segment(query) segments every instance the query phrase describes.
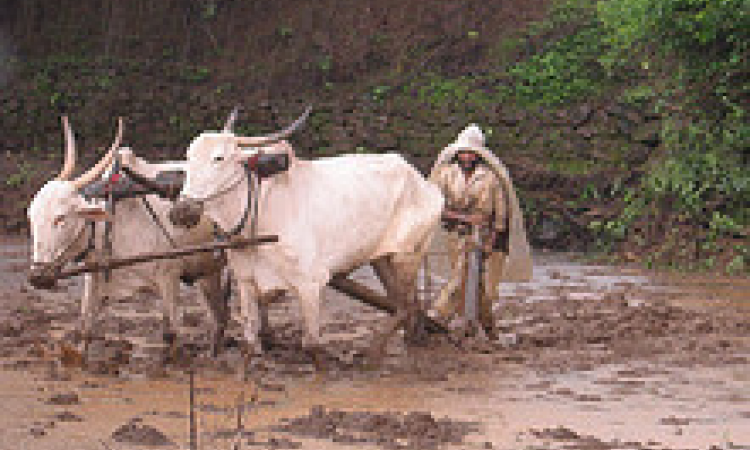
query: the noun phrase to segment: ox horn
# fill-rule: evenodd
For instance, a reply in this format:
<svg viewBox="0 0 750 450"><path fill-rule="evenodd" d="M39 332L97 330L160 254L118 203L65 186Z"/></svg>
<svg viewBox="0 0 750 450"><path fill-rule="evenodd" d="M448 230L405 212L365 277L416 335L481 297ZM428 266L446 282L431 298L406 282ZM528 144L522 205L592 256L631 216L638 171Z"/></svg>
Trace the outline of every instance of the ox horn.
<svg viewBox="0 0 750 450"><path fill-rule="evenodd" d="M62 170L55 180L64 181L69 179L73 172L75 167L76 152L73 132L69 124L68 118L65 114L62 118L62 121L66 146L65 158Z"/></svg>
<svg viewBox="0 0 750 450"><path fill-rule="evenodd" d="M312 106L308 106L304 113L293 123L285 129L269 135L253 137L237 137L236 141L239 146L262 146L271 144L283 139L290 135L303 124L309 115L312 109Z"/></svg>
<svg viewBox="0 0 750 450"><path fill-rule="evenodd" d="M120 146L123 132L123 122L122 118L118 118L118 129L115 140L107 154L92 168L82 175L73 181L76 189L80 189L86 186L98 178L108 167L112 162L115 155Z"/></svg>
<svg viewBox="0 0 750 450"><path fill-rule="evenodd" d="M224 127L222 131L230 133L234 131L233 130L234 124L237 118L240 106L238 105L234 107L234 108L231 112L226 121Z"/></svg>

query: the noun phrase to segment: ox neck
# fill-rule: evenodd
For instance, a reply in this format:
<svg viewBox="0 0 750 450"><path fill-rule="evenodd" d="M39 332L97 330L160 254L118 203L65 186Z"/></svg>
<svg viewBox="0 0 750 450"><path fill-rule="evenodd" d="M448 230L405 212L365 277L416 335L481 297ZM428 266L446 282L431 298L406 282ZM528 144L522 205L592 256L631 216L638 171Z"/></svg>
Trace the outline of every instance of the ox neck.
<svg viewBox="0 0 750 450"><path fill-rule="evenodd" d="M225 233L233 231L240 224L244 221L243 217L250 208L252 199L251 195L258 195L250 192L250 174L247 173L242 176L241 180L228 190L221 195L204 204L204 208L205 214L217 224L221 229ZM241 235L248 232L250 227L246 225L236 232Z"/></svg>

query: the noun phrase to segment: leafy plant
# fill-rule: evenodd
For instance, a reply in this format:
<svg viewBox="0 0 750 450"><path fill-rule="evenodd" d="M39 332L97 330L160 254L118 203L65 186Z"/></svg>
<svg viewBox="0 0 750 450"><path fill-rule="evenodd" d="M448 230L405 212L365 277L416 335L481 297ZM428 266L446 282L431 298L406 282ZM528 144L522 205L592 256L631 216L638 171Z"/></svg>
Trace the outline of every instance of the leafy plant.
<svg viewBox="0 0 750 450"><path fill-rule="evenodd" d="M607 73L600 60L607 50L605 35L606 30L598 18L594 2L587 0L567 0L555 4L548 19L533 27L532 36L549 36L553 38L539 51L527 59L518 63L508 71L516 82L509 93L523 104L558 105L595 94L600 90L607 80ZM559 30L572 27L576 30L571 34Z"/></svg>
<svg viewBox="0 0 750 450"><path fill-rule="evenodd" d="M211 71L208 67L202 66L188 66L183 69L181 74L183 79L190 82L201 82L206 80L211 76Z"/></svg>
<svg viewBox="0 0 750 450"><path fill-rule="evenodd" d="M332 60L331 56L327 55L319 59L318 64L319 69L325 72L327 72L331 70L332 66Z"/></svg>
<svg viewBox="0 0 750 450"><path fill-rule="evenodd" d="M293 30L291 27L285 26L280 26L277 30L277 34L281 37L289 37L293 34Z"/></svg>
<svg viewBox="0 0 750 450"><path fill-rule="evenodd" d="M611 0L598 3L599 17L608 31L606 38L610 49L605 59L611 62L630 61L633 57L644 58L644 69L651 69L649 59L659 63L669 62L669 69L676 87L708 114L714 109L715 116L745 108L739 98L746 97L750 91L750 84L741 81L747 73L747 56L750 51L750 0ZM708 107L707 103L713 103L721 108Z"/></svg>
<svg viewBox="0 0 750 450"><path fill-rule="evenodd" d="M5 181L6 185L11 188L17 188L27 183L31 179L32 173L32 166L27 163L19 164L18 171L16 173L9 175Z"/></svg>
<svg viewBox="0 0 750 450"><path fill-rule="evenodd" d="M391 89L391 86L381 85L377 86L372 89L371 94L372 99L376 101L380 101L384 99Z"/></svg>

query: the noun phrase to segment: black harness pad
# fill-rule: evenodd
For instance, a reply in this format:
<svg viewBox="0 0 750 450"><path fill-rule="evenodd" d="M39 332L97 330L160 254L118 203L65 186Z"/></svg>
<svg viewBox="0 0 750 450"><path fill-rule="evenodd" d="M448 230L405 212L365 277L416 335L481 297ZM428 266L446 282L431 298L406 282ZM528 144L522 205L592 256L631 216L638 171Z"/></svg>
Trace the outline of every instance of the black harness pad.
<svg viewBox="0 0 750 450"><path fill-rule="evenodd" d="M79 191L82 196L88 200L95 198L106 198L111 191L112 196L115 201L128 198L134 198L155 193L151 190L146 188L123 173L113 175L106 179L101 179L91 183ZM180 171L165 171L160 173L154 178L153 182L166 188L172 188L179 192L184 184L185 176L184 172Z"/></svg>
<svg viewBox="0 0 750 450"><path fill-rule="evenodd" d="M261 153L254 161L251 168L260 178L267 178L286 171L289 169L290 162L288 154L269 154Z"/></svg>
<svg viewBox="0 0 750 450"><path fill-rule="evenodd" d="M114 199L117 200L125 198L134 190L135 184L132 180L123 174L115 174L106 179L100 179L91 183L79 190L79 193L88 200L95 198L99 199L104 198L111 192Z"/></svg>

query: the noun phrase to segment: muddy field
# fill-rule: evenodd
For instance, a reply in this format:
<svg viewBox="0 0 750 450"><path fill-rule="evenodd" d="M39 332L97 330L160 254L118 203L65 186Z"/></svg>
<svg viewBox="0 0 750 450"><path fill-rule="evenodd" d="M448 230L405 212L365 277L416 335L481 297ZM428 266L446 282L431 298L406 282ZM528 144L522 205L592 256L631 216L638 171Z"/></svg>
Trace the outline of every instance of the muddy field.
<svg viewBox="0 0 750 450"><path fill-rule="evenodd" d="M240 382L233 372L240 358L235 347L217 359L208 358L204 316L190 289L183 290L185 315L180 334L202 352L196 362L198 433L202 449L227 449L241 441L242 448L377 449L750 449L750 280L678 278L625 268L575 264L571 255L537 254L534 282L505 287L498 313L503 334L497 343L474 341L457 335L435 336L426 347L406 348L398 337L391 342L386 360L379 368L362 367L359 356L383 321L384 315L331 291L326 293L324 327L331 370L315 374L310 359L301 352L301 329L294 299L285 299L271 308L273 348L255 365L250 382ZM162 364L158 319L153 298L142 296L109 303L87 371L65 365L74 361L53 342L72 331L78 316L79 281L73 281L57 292L34 291L22 282L27 259L26 241L7 237L2 242L0 276L0 396L0 448L71 449L187 448L188 436L188 384L184 366ZM242 405L242 433L237 430L238 405ZM371 283L371 274L364 269L357 276Z"/></svg>

